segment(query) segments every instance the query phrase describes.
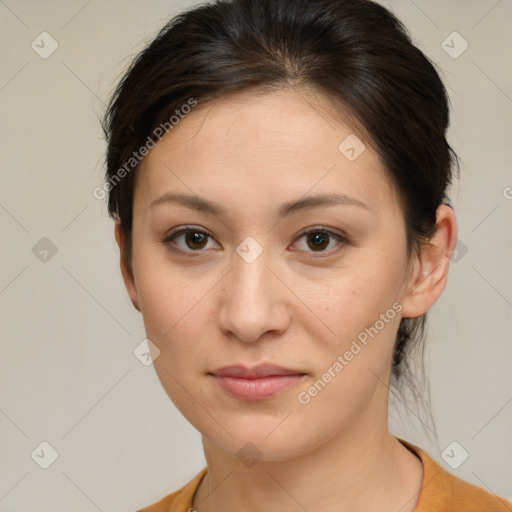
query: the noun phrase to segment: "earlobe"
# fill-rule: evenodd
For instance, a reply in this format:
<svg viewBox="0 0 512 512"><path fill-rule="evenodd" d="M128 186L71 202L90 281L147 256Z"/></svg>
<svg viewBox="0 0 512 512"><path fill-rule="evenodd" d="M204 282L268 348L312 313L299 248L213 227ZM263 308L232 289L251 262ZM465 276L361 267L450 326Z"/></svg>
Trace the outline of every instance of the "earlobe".
<svg viewBox="0 0 512 512"><path fill-rule="evenodd" d="M430 241L422 246L421 252L416 258L414 270L410 279L408 292L402 300L403 318L414 318L422 315L427 312L441 294L447 281L450 259L457 241L457 227L455 213L449 206L442 204L437 208L436 232Z"/></svg>
<svg viewBox="0 0 512 512"><path fill-rule="evenodd" d="M125 253L124 249L125 239L120 219L116 219L115 224L115 238L120 251L120 266L123 279L126 289L134 307L141 313L141 309L132 271L125 259Z"/></svg>

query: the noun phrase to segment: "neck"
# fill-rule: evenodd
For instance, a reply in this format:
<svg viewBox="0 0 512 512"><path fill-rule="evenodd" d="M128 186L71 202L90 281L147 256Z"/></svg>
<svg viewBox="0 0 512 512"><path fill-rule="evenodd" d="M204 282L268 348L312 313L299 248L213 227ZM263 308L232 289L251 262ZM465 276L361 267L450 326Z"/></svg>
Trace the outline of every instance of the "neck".
<svg viewBox="0 0 512 512"><path fill-rule="evenodd" d="M367 421L346 430L315 448L292 459L272 461L262 459L250 467L246 467L235 457L227 453L203 436L203 445L209 473L203 480L195 496L193 507L198 512L219 512L227 510L243 510L247 512L295 512L299 510L321 510L325 512L356 511L388 511L413 512L417 503L423 479L423 467L419 458L411 452L389 433L386 419L384 428L376 429L374 423Z"/></svg>

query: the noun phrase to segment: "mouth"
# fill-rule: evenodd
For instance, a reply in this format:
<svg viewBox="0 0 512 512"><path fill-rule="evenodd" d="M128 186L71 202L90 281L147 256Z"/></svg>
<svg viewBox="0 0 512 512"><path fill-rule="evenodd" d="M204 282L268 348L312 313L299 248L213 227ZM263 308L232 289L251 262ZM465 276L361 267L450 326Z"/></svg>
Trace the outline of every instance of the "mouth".
<svg viewBox="0 0 512 512"><path fill-rule="evenodd" d="M223 391L232 397L243 400L260 400L270 398L283 391L292 387L302 381L307 374L301 371L268 364L263 364L250 369L242 365L236 365L223 367L209 373L215 380Z"/></svg>

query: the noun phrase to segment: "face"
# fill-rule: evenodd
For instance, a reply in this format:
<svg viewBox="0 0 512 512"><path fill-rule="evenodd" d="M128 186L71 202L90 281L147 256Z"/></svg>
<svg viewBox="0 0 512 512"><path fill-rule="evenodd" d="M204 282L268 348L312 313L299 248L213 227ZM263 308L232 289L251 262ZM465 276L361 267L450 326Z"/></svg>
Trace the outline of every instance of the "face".
<svg viewBox="0 0 512 512"><path fill-rule="evenodd" d="M406 234L403 215L378 156L366 141L364 151L351 140L340 145L353 131L349 126L326 115L330 105L304 92L283 91L266 94L245 93L218 100L194 110L158 142L141 164L135 189L132 240L133 282L127 281L129 294L143 316L147 336L158 349L153 351L155 369L166 392L183 415L214 445L235 455L248 441L257 446L265 460L282 460L299 455L336 436L387 428L387 388L394 340L408 297ZM251 369L260 364L275 364L295 374L250 381L212 375L220 368L239 364ZM172 200L169 194L189 196L189 203ZM331 195L334 201L325 204L312 198ZM214 204L214 212L201 205L199 200Z"/></svg>

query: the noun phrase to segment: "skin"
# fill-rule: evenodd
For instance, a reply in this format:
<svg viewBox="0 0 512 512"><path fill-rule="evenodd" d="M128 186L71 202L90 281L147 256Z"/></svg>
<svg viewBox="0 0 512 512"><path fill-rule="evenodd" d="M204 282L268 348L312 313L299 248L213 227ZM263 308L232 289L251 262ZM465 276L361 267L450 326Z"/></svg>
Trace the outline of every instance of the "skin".
<svg viewBox="0 0 512 512"><path fill-rule="evenodd" d="M114 233L121 252L121 271L132 303L142 314L147 335L161 353L153 352L155 370L170 399L201 434L209 471L195 495L193 506L199 512L219 512L227 510L294 512L298 510L349 511L414 511L422 483L422 462L388 432L388 389L393 345L401 318L420 316L431 307L446 286L450 256L456 244L456 220L452 209L442 204L437 211L437 233L420 253L407 258L404 217L380 159L366 139L364 152L354 161L349 161L337 147L354 130L340 120L334 121L330 104L306 90L283 90L265 94L246 92L215 100L205 108L196 107L144 157L135 186L131 262L124 261L122 227L117 221ZM297 385L262 401L243 401L225 394L208 372L237 362L251 367L264 361L307 373ZM298 394L311 387L348 348L360 332L372 325L398 301L402 309L307 405L298 402ZM299 210L281 219L276 212L282 203L325 192L346 193L369 206L335 205ZM227 211L222 217L171 202L150 205L167 192L190 194L221 204ZM303 231L319 227L348 236L345 244L329 236L319 250ZM173 229L193 226L211 235L200 243L183 235L168 244L162 242ZM253 237L264 251L250 264L235 251L247 236ZM262 459L248 468L236 454L249 441L258 448Z"/></svg>

